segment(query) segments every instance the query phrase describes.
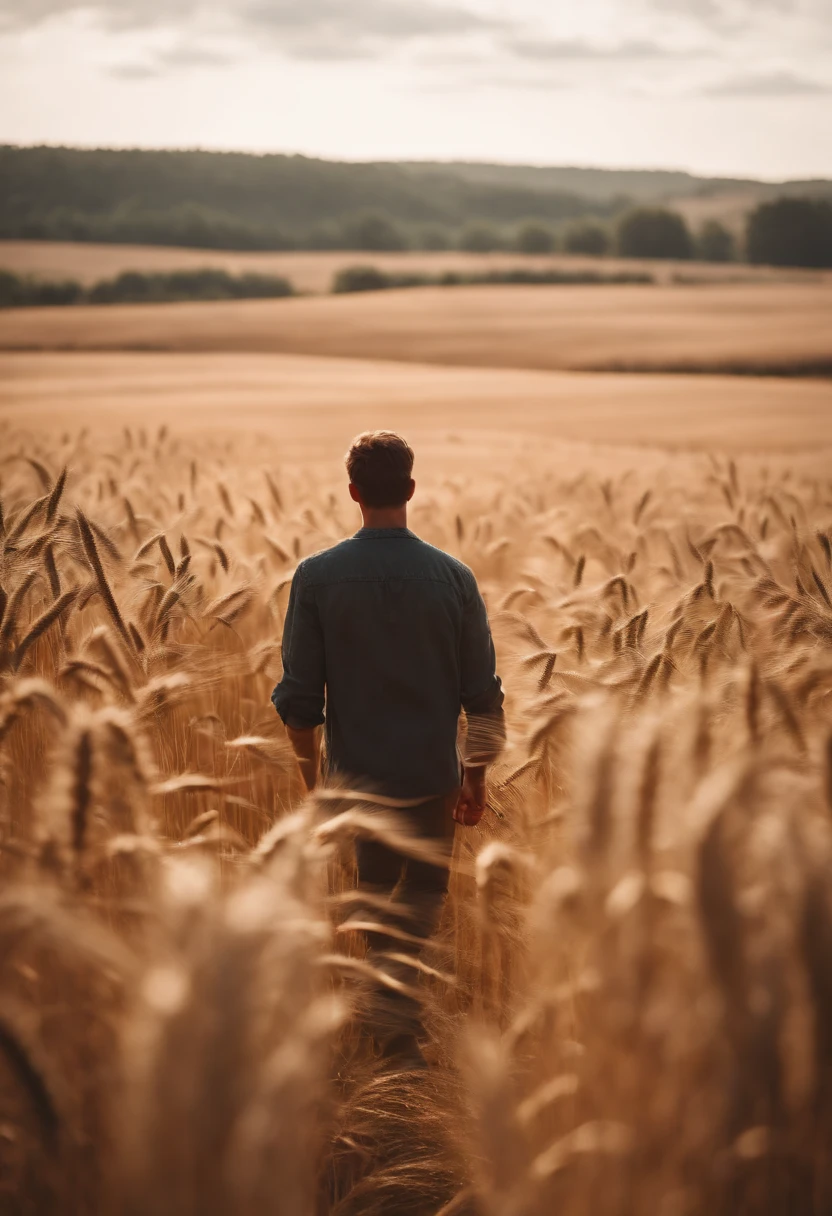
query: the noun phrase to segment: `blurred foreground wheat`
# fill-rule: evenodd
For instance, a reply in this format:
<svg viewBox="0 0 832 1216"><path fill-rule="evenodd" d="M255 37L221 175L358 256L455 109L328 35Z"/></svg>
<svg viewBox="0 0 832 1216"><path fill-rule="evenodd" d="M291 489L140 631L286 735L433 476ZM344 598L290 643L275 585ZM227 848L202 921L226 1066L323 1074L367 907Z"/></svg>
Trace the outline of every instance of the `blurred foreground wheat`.
<svg viewBox="0 0 832 1216"><path fill-rule="evenodd" d="M303 800L294 762L268 696L279 673L281 622L296 560L354 530L342 493L313 471L283 466L263 447L126 432L117 442L68 435L50 442L6 430L0 476L0 1211L221 1216L313 1213L652 1214L832 1212L832 480L796 463L623 456L569 468L533 451L483 485L448 479L420 491L412 526L473 566L487 598L509 698L510 748L494 778L484 827L458 838L444 929L413 980L426 1004L434 1068L418 1075L376 1063L360 1031L368 978L361 935L374 913L353 891L349 844L357 832L387 830L360 798Z"/></svg>

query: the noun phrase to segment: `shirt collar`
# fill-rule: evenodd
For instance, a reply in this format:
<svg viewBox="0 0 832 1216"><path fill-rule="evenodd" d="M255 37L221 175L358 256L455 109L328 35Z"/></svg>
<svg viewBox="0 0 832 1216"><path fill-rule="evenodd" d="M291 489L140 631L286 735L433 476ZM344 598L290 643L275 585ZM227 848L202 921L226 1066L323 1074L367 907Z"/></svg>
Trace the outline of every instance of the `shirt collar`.
<svg viewBox="0 0 832 1216"><path fill-rule="evenodd" d="M414 538L415 534L406 527L395 527L375 528L363 527L355 534L354 539L383 539Z"/></svg>

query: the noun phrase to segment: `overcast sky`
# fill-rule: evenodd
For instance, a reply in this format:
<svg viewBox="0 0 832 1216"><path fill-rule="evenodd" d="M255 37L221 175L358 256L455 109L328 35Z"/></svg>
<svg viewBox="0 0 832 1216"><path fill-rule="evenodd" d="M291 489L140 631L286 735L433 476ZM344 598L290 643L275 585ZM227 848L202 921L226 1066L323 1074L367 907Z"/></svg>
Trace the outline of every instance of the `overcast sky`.
<svg viewBox="0 0 832 1216"><path fill-rule="evenodd" d="M832 174L832 0L473 0L135 0L0 0L0 142L135 146L188 146L301 152L341 158L476 159L557 164L688 168L698 172L773 178Z"/></svg>

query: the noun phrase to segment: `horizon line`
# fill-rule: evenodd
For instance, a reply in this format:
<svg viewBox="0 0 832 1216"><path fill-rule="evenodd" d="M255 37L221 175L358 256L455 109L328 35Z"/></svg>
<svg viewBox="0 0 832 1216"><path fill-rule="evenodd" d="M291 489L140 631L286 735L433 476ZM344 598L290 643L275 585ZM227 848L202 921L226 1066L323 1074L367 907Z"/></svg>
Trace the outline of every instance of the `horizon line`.
<svg viewBox="0 0 832 1216"><path fill-rule="evenodd" d="M457 157L417 158L364 157L356 158L292 150L215 147L200 145L158 145L99 143L74 143L43 141L20 141L0 139L0 148L26 150L46 149L86 152L197 153L208 155L234 155L264 158L270 156L302 159L357 166L381 165L400 166L461 166L518 169L574 171L587 173L680 175L704 182L725 182L743 184L781 185L832 182L832 176L761 177L707 173L681 167L633 165L618 166L586 163L582 164L532 161Z"/></svg>

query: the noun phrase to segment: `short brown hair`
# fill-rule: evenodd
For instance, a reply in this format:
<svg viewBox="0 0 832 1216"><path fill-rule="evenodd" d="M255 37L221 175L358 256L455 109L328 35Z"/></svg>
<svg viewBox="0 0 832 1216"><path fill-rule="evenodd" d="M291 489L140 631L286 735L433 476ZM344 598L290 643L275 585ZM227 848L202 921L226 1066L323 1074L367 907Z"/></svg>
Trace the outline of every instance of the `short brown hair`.
<svg viewBox="0 0 832 1216"><path fill-rule="evenodd" d="M360 434L353 442L345 458L345 462L351 483L355 485L367 506L378 508L400 506L407 501L414 460L414 453L403 437L393 432L380 430Z"/></svg>

